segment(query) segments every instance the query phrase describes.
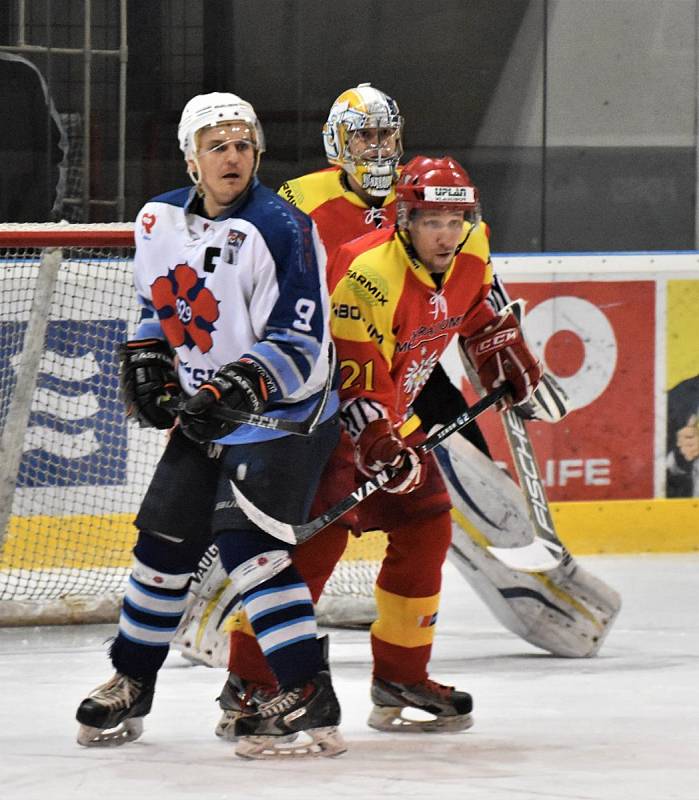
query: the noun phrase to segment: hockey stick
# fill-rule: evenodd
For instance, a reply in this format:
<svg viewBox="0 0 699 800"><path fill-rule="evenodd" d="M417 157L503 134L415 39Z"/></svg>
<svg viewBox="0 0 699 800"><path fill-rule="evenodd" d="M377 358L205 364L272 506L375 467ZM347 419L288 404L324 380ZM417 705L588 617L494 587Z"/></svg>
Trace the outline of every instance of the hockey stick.
<svg viewBox="0 0 699 800"><path fill-rule="evenodd" d="M279 539L291 544L299 544L311 538L328 525L334 522L385 484L396 474L396 469L386 468L358 487L344 499L317 517L305 523L298 524L286 523L271 517L252 503L238 488L233 481L230 481L236 500L240 508L255 525ZM474 421L479 415L502 399L510 390L509 384L504 384L435 432L416 448L423 453L428 453L450 435Z"/></svg>
<svg viewBox="0 0 699 800"><path fill-rule="evenodd" d="M505 565L514 570L526 572L538 572L553 569L561 563L566 551L556 534L537 460L523 420L516 412L509 408L503 412L504 426L522 492L526 501L530 519L534 532L534 539L528 546L509 548L488 546L488 550ZM470 383L482 394L483 390L478 377L461 347L458 349ZM522 300L514 300L505 307L512 309L520 323L524 315L524 304Z"/></svg>
<svg viewBox="0 0 699 800"><path fill-rule="evenodd" d="M533 543L523 548L499 548L489 547L490 551L501 561L512 569L532 572L552 569L559 565L565 554L565 549L556 533L538 464L526 427L526 422L511 409L507 409L503 414L504 426L522 492L526 500L530 518L535 535ZM548 566L541 566L536 560L540 555Z"/></svg>
<svg viewBox="0 0 699 800"><path fill-rule="evenodd" d="M335 346L330 342L328 348L328 377L326 381L320 398L306 419L298 421L240 410L228 409L222 406L213 406L209 413L212 419L227 422L242 424L248 424L252 426L266 429L282 431L301 436L307 436L314 432L318 425L325 409L332 389L336 364ZM186 401L174 398L170 398L159 403L163 407L178 412L184 408Z"/></svg>

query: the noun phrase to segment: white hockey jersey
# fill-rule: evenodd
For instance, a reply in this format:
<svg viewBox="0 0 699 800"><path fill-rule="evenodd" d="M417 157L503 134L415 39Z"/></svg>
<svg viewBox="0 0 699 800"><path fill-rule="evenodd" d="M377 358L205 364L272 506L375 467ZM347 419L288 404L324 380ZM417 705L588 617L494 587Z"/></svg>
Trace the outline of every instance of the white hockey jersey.
<svg viewBox="0 0 699 800"><path fill-rule="evenodd" d="M267 377L270 405L266 414L300 420L309 415L328 377L329 303L325 277L325 252L311 219L255 180L248 194L213 221L192 211L198 200L193 188L178 189L150 200L138 214L135 229L134 283L143 312L134 339L165 338L177 354L178 376L183 390L190 396L223 366L244 357L256 362ZM273 438L285 434L244 425L219 442L230 444ZM337 398L333 392L324 419L337 409Z"/></svg>

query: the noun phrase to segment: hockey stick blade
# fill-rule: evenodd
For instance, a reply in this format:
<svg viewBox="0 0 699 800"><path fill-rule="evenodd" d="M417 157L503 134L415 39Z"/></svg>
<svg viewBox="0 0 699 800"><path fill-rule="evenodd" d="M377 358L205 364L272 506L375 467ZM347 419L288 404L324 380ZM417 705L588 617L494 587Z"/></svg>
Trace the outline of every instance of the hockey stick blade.
<svg viewBox="0 0 699 800"><path fill-rule="evenodd" d="M266 429L282 431L301 436L308 436L316 429L325 410L331 392L336 364L335 348L331 341L328 350L328 377L326 381L320 398L306 419L298 421L240 410L230 409L221 406L212 408L210 413L212 418L220 421L241 424L247 424L252 426ZM184 406L184 401L174 398L170 398L159 403L162 407L179 412Z"/></svg>
<svg viewBox="0 0 699 800"><path fill-rule="evenodd" d="M317 517L305 523L297 524L287 523L270 516L253 504L240 490L233 481L230 481L238 506L255 525L275 537L290 544L299 544L311 538L328 525L337 520L388 482L395 474L394 470L386 468L357 488L341 501ZM509 384L504 384L482 399L427 438L418 448L422 452L429 452L449 436L472 422L483 412L500 401L510 390Z"/></svg>
<svg viewBox="0 0 699 800"><path fill-rule="evenodd" d="M558 567L563 556L563 549L536 536L534 541L525 546L509 548L505 547L487 546L488 551L507 567L515 571L530 572L544 572Z"/></svg>

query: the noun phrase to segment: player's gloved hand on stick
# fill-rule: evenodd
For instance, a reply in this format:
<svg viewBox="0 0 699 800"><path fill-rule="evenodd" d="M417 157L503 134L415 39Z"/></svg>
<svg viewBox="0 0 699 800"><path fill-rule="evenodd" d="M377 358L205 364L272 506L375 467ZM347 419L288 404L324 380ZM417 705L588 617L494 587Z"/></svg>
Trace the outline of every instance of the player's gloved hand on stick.
<svg viewBox="0 0 699 800"><path fill-rule="evenodd" d="M236 361L221 368L212 379L202 385L197 393L188 399L179 413L180 422L183 433L189 438L198 443L207 443L227 435L235 430L240 423L224 421L213 417L213 413L217 407L225 409L261 413L267 405L268 392L263 375L251 362Z"/></svg>
<svg viewBox="0 0 699 800"><path fill-rule="evenodd" d="M368 423L359 436L355 446L355 462L359 470L370 478L387 467L397 469L398 473L388 482L382 486L383 490L393 493L406 494L419 487L425 479L424 465L416 451L408 445L387 419L383 418Z"/></svg>
<svg viewBox="0 0 699 800"><path fill-rule="evenodd" d="M120 385L122 398L125 404L127 416L135 418L141 427L154 427L158 429L170 429L176 420L176 411L161 407L160 401L178 396L182 391L175 371L173 355L168 343L161 339L130 340L119 345L118 352L120 364Z"/></svg>
<svg viewBox="0 0 699 800"><path fill-rule="evenodd" d="M560 421L569 413L569 399L566 393L553 376L544 372L541 381L529 400L515 407L514 410L522 419L529 420L543 421L553 423Z"/></svg>
<svg viewBox="0 0 699 800"><path fill-rule="evenodd" d="M524 340L518 321L511 310L503 309L499 317L471 336L464 343L467 356L485 390L489 393L506 381L510 382L513 388L513 392L511 400L514 405L528 401L541 380L543 369L540 361L531 351Z"/></svg>

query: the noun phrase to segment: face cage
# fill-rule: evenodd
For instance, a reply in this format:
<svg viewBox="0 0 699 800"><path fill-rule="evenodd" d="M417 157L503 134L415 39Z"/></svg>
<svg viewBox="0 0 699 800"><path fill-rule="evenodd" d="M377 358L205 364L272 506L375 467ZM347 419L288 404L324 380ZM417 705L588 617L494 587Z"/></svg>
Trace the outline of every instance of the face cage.
<svg viewBox="0 0 699 800"><path fill-rule="evenodd" d="M403 153L401 130L403 126L401 122L388 123L371 120L370 124L365 124L360 127L350 127L345 123L340 122L336 124L336 139L338 143L338 152L341 161L353 164L376 164L381 165L394 163L397 165ZM352 154L351 149L351 140L353 135L365 130L377 129L390 130L395 140L394 152L387 156L380 156L381 147L377 148L378 155L375 159Z"/></svg>
<svg viewBox="0 0 699 800"><path fill-rule="evenodd" d="M401 133L402 123L384 124L370 124L350 131L345 124L339 123L336 128L338 141L342 144L339 150L341 154L339 161L343 169L355 179L362 189L372 196L377 197L384 197L389 194L397 176L397 168L403 152ZM351 153L350 142L352 135L359 130L365 130L371 128L382 128L392 130L395 137L395 150L390 156L381 156L381 148L377 147L377 158L365 158Z"/></svg>

